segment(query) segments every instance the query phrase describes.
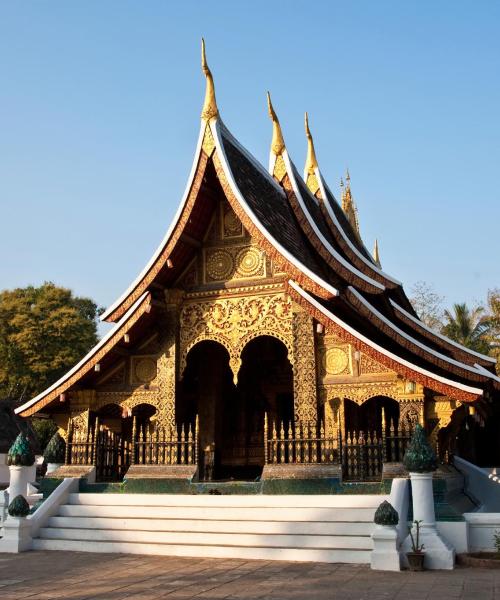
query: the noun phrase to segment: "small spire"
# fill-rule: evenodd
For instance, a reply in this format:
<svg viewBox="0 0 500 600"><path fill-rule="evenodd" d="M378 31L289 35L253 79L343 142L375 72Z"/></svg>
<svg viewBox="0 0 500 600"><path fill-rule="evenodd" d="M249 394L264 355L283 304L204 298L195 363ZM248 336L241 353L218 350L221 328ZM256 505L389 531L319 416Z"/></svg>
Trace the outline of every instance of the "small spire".
<svg viewBox="0 0 500 600"><path fill-rule="evenodd" d="M375 240L373 252L373 258L378 267L381 267L379 252L378 240L376 238Z"/></svg>
<svg viewBox="0 0 500 600"><path fill-rule="evenodd" d="M350 179L349 169L346 169L346 183L345 187L346 188L342 187L342 195L341 200L342 204L342 208L344 212L352 227L358 236L360 235L359 224L356 205L352 196L350 184L351 177ZM341 186L343 186L343 183L341 179Z"/></svg>
<svg viewBox="0 0 500 600"><path fill-rule="evenodd" d="M305 129L306 135L308 142L308 147L305 171L310 174L314 174L315 170L318 166L312 135L309 128L308 118L308 114L309 113L305 112Z"/></svg>
<svg viewBox="0 0 500 600"><path fill-rule="evenodd" d="M272 104L270 94L271 93L267 92L267 96L269 115L273 123L273 133L271 145L271 150L276 156L280 156L284 152L285 148L285 144L280 124Z"/></svg>
<svg viewBox="0 0 500 600"><path fill-rule="evenodd" d="M204 103L201 115L201 118L207 121L207 122L219 115L216 101L214 83L212 75L207 63L205 49L205 43L203 37L202 39L201 54L202 70L206 78L206 90Z"/></svg>

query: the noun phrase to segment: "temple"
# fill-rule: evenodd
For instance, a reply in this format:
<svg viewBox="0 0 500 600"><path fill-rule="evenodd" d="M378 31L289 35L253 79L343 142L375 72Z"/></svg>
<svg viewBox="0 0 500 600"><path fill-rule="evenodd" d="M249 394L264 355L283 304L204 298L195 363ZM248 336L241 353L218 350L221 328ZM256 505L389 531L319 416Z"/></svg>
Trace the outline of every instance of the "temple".
<svg viewBox="0 0 500 600"><path fill-rule="evenodd" d="M159 476L204 481L335 477L347 481L376 481L398 472L407 442L416 423L424 425L442 460L454 451L481 463L481 434L499 397L500 380L495 373L495 360L461 346L430 329L418 318L400 282L382 270L377 243L372 256L362 241L349 173L343 184L340 204L323 178L306 114L307 159L302 176L288 153L278 116L268 95L272 137L268 170L235 139L222 120L216 103L214 81L202 47L202 66L207 85L197 146L185 192L170 228L146 267L102 318L115 326L76 366L43 392L16 410L23 418L42 413L54 419L67 441L66 464L95 466L99 481L115 481L127 477ZM473 450L468 442L473 430L477 431Z"/></svg>

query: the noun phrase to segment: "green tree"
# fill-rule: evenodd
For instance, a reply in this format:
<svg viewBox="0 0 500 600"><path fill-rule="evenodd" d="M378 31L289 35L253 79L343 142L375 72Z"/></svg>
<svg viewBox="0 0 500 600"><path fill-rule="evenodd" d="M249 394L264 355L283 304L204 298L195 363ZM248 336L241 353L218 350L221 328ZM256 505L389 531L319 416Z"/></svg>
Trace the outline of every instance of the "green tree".
<svg viewBox="0 0 500 600"><path fill-rule="evenodd" d="M32 286L0 292L0 397L26 398L37 394L55 381L84 356L97 341L97 320L101 311L91 299L74 296L71 290L59 287L49 282L37 287Z"/></svg>
<svg viewBox="0 0 500 600"><path fill-rule="evenodd" d="M445 310L444 315L446 321L442 329L442 333L451 339L475 351L485 354L489 354L491 346L490 335L492 324L490 319L486 312L484 307L480 306L471 309L464 303L460 304L454 304L451 311Z"/></svg>

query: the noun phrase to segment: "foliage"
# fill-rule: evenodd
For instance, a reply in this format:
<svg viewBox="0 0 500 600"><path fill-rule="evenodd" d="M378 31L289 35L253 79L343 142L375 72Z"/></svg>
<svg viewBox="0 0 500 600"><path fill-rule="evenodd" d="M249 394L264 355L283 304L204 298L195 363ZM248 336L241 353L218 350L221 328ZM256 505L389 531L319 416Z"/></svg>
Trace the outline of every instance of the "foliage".
<svg viewBox="0 0 500 600"><path fill-rule="evenodd" d="M52 437L47 445L43 454L46 463L64 463L65 459L65 453L66 445L65 441L57 431Z"/></svg>
<svg viewBox="0 0 500 600"><path fill-rule="evenodd" d="M43 454L47 445L58 429L57 425L50 419L45 419L33 418L31 421L33 429L35 433L41 450Z"/></svg>
<svg viewBox="0 0 500 600"><path fill-rule="evenodd" d="M411 440L408 446L403 459L403 464L408 471L418 473L425 473L437 470L437 459L435 454L427 439L425 432L422 426L417 423Z"/></svg>
<svg viewBox="0 0 500 600"><path fill-rule="evenodd" d="M84 356L97 341L97 320L100 310L91 299L74 296L71 290L59 287L52 283L45 283L39 287L32 286L0 292L0 394L9 394L16 397L31 396L43 390L56 380Z"/></svg>
<svg viewBox="0 0 500 600"><path fill-rule="evenodd" d="M488 354L490 349L489 337L491 328L491 322L484 308L481 305L471 309L464 303L460 304L454 304L451 311L446 310L444 314L446 321L442 329L442 333L451 339L473 350L484 354Z"/></svg>
<svg viewBox="0 0 500 600"><path fill-rule="evenodd" d="M20 494L14 498L8 507L8 512L10 516L15 517L25 517L29 514L30 510L29 504L25 498Z"/></svg>
<svg viewBox="0 0 500 600"><path fill-rule="evenodd" d="M399 517L398 513L390 503L386 500L380 504L375 513L374 518L374 523L378 525L392 526L396 526L399 522Z"/></svg>
<svg viewBox="0 0 500 600"><path fill-rule="evenodd" d="M35 461L35 457L29 441L25 434L20 433L9 450L7 457L7 464L10 466L32 466Z"/></svg>
<svg viewBox="0 0 500 600"><path fill-rule="evenodd" d="M494 539L494 544L496 551L496 553L500 555L500 531L498 530L496 530L493 535Z"/></svg>
<svg viewBox="0 0 500 600"><path fill-rule="evenodd" d="M441 330L444 314L443 307L444 297L438 295L431 285L422 281L418 281L411 289L411 295L410 300L417 314L424 324L437 331Z"/></svg>
<svg viewBox="0 0 500 600"><path fill-rule="evenodd" d="M412 553L422 553L424 549L424 545L420 543L420 524L423 522L420 520L413 521L416 530L415 537L414 536L411 528L409 528L409 533L411 541L412 549Z"/></svg>
<svg viewBox="0 0 500 600"><path fill-rule="evenodd" d="M497 373L500 373L500 288L489 290L487 298L487 304L488 316L490 323L490 329L487 337L490 347L490 354L496 358L497 362Z"/></svg>

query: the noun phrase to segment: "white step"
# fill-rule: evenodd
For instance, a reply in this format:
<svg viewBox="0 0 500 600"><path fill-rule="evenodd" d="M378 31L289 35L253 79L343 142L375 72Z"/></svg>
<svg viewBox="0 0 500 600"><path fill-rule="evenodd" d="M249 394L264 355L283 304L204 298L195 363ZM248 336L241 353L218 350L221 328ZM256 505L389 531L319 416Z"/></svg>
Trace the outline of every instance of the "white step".
<svg viewBox="0 0 500 600"><path fill-rule="evenodd" d="M298 507L339 508L377 508L381 502L389 498L384 495L274 495L196 495L174 494L96 494L76 493L69 495L69 504L79 505L146 506L221 507L275 507L279 508Z"/></svg>
<svg viewBox="0 0 500 600"><path fill-rule="evenodd" d="M231 520L261 521L265 520L278 521L332 521L355 522L372 522L376 508L345 508L299 507L282 508L274 507L259 507L175 506L130 506L122 505L118 506L110 505L77 505L70 504L61 506L59 512L59 516L80 517L114 517L129 518L178 519Z"/></svg>
<svg viewBox="0 0 500 600"><path fill-rule="evenodd" d="M270 560L366 564L370 562L370 550L299 548L256 547L212 546L167 544L148 544L121 542L114 542L44 539L38 538L33 540L33 549L39 550L78 551L112 553L121 553L218 558L233 558Z"/></svg>
<svg viewBox="0 0 500 600"><path fill-rule="evenodd" d="M372 546L373 517L377 506L387 497L379 495L321 496L185 495L135 494L70 494L69 503L59 507L58 514L50 518L34 543L34 549L69 550L183 556L324 562L369 563Z"/></svg>
<svg viewBox="0 0 500 600"><path fill-rule="evenodd" d="M372 550L372 537L364 536L296 535L239 533L197 532L140 531L132 530L107 530L64 528L41 528L40 537L47 539L76 540L101 542L106 541L132 543L155 544L216 546L259 547L257 546L288 548L359 549L366 550Z"/></svg>
<svg viewBox="0 0 500 600"><path fill-rule="evenodd" d="M347 535L370 536L374 527L372 522L343 522L321 521L308 522L300 521L252 521L250 525L247 521L217 520L166 519L138 518L94 517L92 518L55 516L49 519L48 528L106 529L116 529L140 531L176 531L240 533L274 534L317 535Z"/></svg>

